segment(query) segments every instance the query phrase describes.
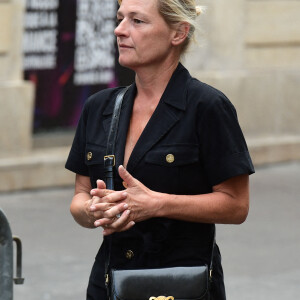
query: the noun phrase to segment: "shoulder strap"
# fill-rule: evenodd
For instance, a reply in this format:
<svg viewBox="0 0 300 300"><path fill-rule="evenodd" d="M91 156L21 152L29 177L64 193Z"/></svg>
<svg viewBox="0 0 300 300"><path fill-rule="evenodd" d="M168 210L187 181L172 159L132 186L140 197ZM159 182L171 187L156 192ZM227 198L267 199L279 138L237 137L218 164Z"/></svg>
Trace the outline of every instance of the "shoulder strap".
<svg viewBox="0 0 300 300"><path fill-rule="evenodd" d="M109 189L113 190L114 188L113 177L113 168L115 165L115 144L117 135L119 119L123 100L124 96L127 91L129 87L126 87L119 92L116 98L114 108L110 129L108 137L108 141L107 145L106 154L104 157L104 180L106 184L106 188Z"/></svg>
<svg viewBox="0 0 300 300"><path fill-rule="evenodd" d="M104 180L106 184L106 188L112 190L114 189L113 172L113 168L115 165L115 146L118 128L120 114L124 96L127 91L129 86L120 91L117 96L115 102L114 109L109 132L107 146L106 150L106 154L104 157ZM109 279L108 274L109 270L111 250L112 240L112 236L104 237L104 239L107 241L108 249L106 249L105 266L105 283L107 292L109 298L109 287L108 289Z"/></svg>
<svg viewBox="0 0 300 300"><path fill-rule="evenodd" d="M216 241L216 226L217 225L213 224L214 229L212 230L214 230L213 235L212 245L211 252L211 257L209 269L209 279L210 283L212 282L213 270L213 259L215 247Z"/></svg>

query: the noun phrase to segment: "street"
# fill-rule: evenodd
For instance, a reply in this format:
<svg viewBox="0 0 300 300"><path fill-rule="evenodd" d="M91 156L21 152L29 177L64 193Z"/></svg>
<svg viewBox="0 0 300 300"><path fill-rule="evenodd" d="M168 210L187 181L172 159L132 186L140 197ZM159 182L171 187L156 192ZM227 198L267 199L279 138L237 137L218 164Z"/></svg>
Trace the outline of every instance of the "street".
<svg viewBox="0 0 300 300"><path fill-rule="evenodd" d="M299 299L300 289L300 161L256 168L256 173L250 177L250 194L251 200L249 216L245 223L241 225L217 225L217 241L221 249L227 294L227 300L280 300ZM14 300L84 300L86 287L91 266L102 239L101 229L90 230L82 228L74 222L69 212L69 206L73 193L73 187L66 188L26 191L0 194L0 206L8 218L13 234L20 237L23 243L23 275L25 279L24 285L14 286Z"/></svg>

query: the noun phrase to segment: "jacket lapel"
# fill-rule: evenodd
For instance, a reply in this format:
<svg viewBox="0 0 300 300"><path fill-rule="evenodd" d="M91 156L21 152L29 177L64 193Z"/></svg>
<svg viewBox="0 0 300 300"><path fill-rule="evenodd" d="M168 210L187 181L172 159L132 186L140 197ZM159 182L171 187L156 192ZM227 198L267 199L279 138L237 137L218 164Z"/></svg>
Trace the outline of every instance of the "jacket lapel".
<svg viewBox="0 0 300 300"><path fill-rule="evenodd" d="M135 168L146 153L168 133L180 119L186 108L186 83L191 77L187 70L180 64L179 64L165 90L157 107L141 135L130 156L127 166L128 172L133 172ZM116 166L123 164L126 141L133 105L136 93L136 86L134 83L126 93L124 97L119 123L116 143L115 148L116 162ZM109 101L109 102L103 113L103 125L107 138L109 132L114 105L114 101Z"/></svg>
<svg viewBox="0 0 300 300"><path fill-rule="evenodd" d="M191 78L187 70L180 64L179 65L170 80L170 81L157 107L145 128L140 137L132 152L127 165L128 172L133 172L135 168L146 153L166 135L180 119L186 108L186 83L189 78Z"/></svg>
<svg viewBox="0 0 300 300"><path fill-rule="evenodd" d="M181 112L175 112L168 108L166 104L161 101L158 106L145 128L134 148L130 156L128 163L127 168L129 172L133 172L135 168L139 162L148 151L161 139L168 133L175 124L179 121Z"/></svg>

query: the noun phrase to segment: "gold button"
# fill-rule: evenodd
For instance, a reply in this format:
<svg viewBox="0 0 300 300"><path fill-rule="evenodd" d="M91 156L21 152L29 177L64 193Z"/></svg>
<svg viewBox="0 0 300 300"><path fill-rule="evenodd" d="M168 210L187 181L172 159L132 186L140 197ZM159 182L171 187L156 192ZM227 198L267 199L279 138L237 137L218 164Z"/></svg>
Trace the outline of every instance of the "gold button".
<svg viewBox="0 0 300 300"><path fill-rule="evenodd" d="M132 250L127 250L125 256L128 260L131 260L134 256L134 254Z"/></svg>
<svg viewBox="0 0 300 300"><path fill-rule="evenodd" d="M93 155L92 152L88 152L87 155L87 160L90 161L91 160Z"/></svg>
<svg viewBox="0 0 300 300"><path fill-rule="evenodd" d="M169 163L173 163L175 159L174 155L172 154L168 154L166 157L166 161Z"/></svg>

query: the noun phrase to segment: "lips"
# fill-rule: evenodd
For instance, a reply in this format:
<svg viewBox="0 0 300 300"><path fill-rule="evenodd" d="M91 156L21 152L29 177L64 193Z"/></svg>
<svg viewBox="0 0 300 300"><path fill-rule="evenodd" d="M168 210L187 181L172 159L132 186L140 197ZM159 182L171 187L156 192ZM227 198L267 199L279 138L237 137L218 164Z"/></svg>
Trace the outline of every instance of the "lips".
<svg viewBox="0 0 300 300"><path fill-rule="evenodd" d="M125 44L119 44L119 48L133 48Z"/></svg>

